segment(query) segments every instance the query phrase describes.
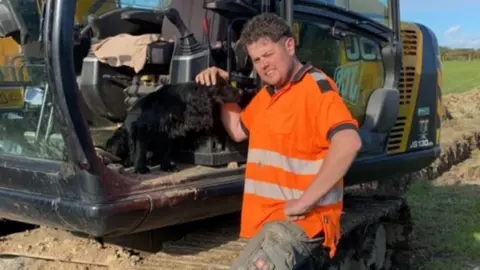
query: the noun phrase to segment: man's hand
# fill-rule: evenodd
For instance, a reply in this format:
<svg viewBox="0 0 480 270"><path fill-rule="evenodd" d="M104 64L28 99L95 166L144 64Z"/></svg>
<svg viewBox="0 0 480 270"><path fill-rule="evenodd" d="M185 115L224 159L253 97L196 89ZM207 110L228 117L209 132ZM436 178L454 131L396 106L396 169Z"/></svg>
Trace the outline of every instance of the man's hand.
<svg viewBox="0 0 480 270"><path fill-rule="evenodd" d="M293 221L301 219L304 219L306 215L312 208L313 207L304 203L304 202L297 199L293 199L286 202L285 209L285 214L289 220Z"/></svg>
<svg viewBox="0 0 480 270"><path fill-rule="evenodd" d="M222 106L221 119L226 131L232 139L236 142L240 142L248 138L247 134L243 130L240 123L240 115L242 110L238 104L234 103L224 103ZM202 71L195 77L195 81L200 84L208 86L216 85L218 81L222 79L226 81L228 80L228 72L216 67L211 67Z"/></svg>
<svg viewBox="0 0 480 270"><path fill-rule="evenodd" d="M228 77L228 72L216 67L209 67L198 74L195 79L196 82L207 86L215 85L217 82L217 76L227 81L229 76Z"/></svg>

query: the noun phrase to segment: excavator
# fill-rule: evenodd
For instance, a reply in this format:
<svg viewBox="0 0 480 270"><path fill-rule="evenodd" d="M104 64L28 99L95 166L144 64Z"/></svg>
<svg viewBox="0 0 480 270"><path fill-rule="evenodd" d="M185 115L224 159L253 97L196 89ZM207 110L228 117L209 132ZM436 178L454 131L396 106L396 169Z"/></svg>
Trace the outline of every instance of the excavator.
<svg viewBox="0 0 480 270"><path fill-rule="evenodd" d="M432 30L420 23L400 21L400 0L152 0L148 1L78 0L0 0L0 66L0 216L12 221L45 226L98 238L119 237L188 223L238 212L241 208L245 164L247 157L247 144L234 142L224 133L198 138L195 148L180 145L175 147L175 160L180 170L173 172L162 172L153 162L149 173L138 175L105 150L105 143L126 117L128 110L137 100L169 83L192 81L198 72L212 65L221 66L231 74L229 84L256 92L262 85L247 54L238 45L239 34L247 19L264 12L274 12L281 16L293 27L299 59L311 63L335 79L343 99L361 126L362 149L345 177L344 213L342 219L342 237L337 255L318 269L410 269L412 254L411 239L413 226L408 205L402 196L375 194L367 192L349 192L350 188L374 181L382 182L392 176L416 172L432 163L440 154L440 131L442 111L442 70L437 39ZM199 242L212 243L226 231L194 232L158 252L154 269L226 269L241 250L242 239L204 251L217 259L206 263L204 254L171 257L168 248L195 250ZM151 34L163 37L144 46L144 66L136 69L127 63L116 65L109 63L93 49L93 44L121 36L141 36Z"/></svg>

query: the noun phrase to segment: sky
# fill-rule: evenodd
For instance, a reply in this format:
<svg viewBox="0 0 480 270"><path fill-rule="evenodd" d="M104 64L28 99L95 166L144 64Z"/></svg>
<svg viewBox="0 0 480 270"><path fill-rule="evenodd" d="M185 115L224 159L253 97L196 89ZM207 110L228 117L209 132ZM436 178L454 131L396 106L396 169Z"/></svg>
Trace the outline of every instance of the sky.
<svg viewBox="0 0 480 270"><path fill-rule="evenodd" d="M480 49L480 0L400 0L401 14L401 21L407 21L418 22L430 28L437 36L440 46L448 46L454 48L476 48Z"/></svg>

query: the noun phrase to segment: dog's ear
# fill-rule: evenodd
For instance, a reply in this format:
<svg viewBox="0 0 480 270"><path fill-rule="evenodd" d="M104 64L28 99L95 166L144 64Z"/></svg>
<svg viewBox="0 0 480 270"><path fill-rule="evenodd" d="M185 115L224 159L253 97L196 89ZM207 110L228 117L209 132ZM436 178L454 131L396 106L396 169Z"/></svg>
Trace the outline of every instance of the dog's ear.
<svg viewBox="0 0 480 270"><path fill-rule="evenodd" d="M241 96L242 94L243 96L243 89L235 87L229 84L227 84L223 86L224 90L229 92L235 95Z"/></svg>
<svg viewBox="0 0 480 270"><path fill-rule="evenodd" d="M223 86L228 85L228 81L224 79L217 74L216 77L216 82L215 86L219 88L221 87L225 87Z"/></svg>
<svg viewBox="0 0 480 270"><path fill-rule="evenodd" d="M243 92L243 90L232 86L228 84L226 84L222 87L218 88L219 91L218 96L221 100L222 103L226 102L227 103L233 102L237 102L241 99Z"/></svg>

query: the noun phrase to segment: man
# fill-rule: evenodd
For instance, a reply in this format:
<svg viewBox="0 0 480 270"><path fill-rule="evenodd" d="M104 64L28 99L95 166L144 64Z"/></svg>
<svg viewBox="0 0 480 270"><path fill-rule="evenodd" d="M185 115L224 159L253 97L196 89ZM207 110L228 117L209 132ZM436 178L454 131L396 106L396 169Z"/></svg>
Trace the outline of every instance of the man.
<svg viewBox="0 0 480 270"><path fill-rule="evenodd" d="M303 270L313 268L312 251L322 245L333 257L340 235L340 218L343 208L343 177L361 147L357 123L350 113L339 94L335 82L321 71L300 62L295 55L295 43L294 36L288 24L275 14L265 13L252 18L241 32L241 42L245 46L259 76L266 84L243 111L237 104L223 104L222 121L230 136L238 142L249 138L249 151L246 170L240 237L251 238L244 251L234 263L231 269L291 269L302 266ZM212 67L198 74L195 81L204 84L215 84L217 76L228 80L228 72Z"/></svg>

